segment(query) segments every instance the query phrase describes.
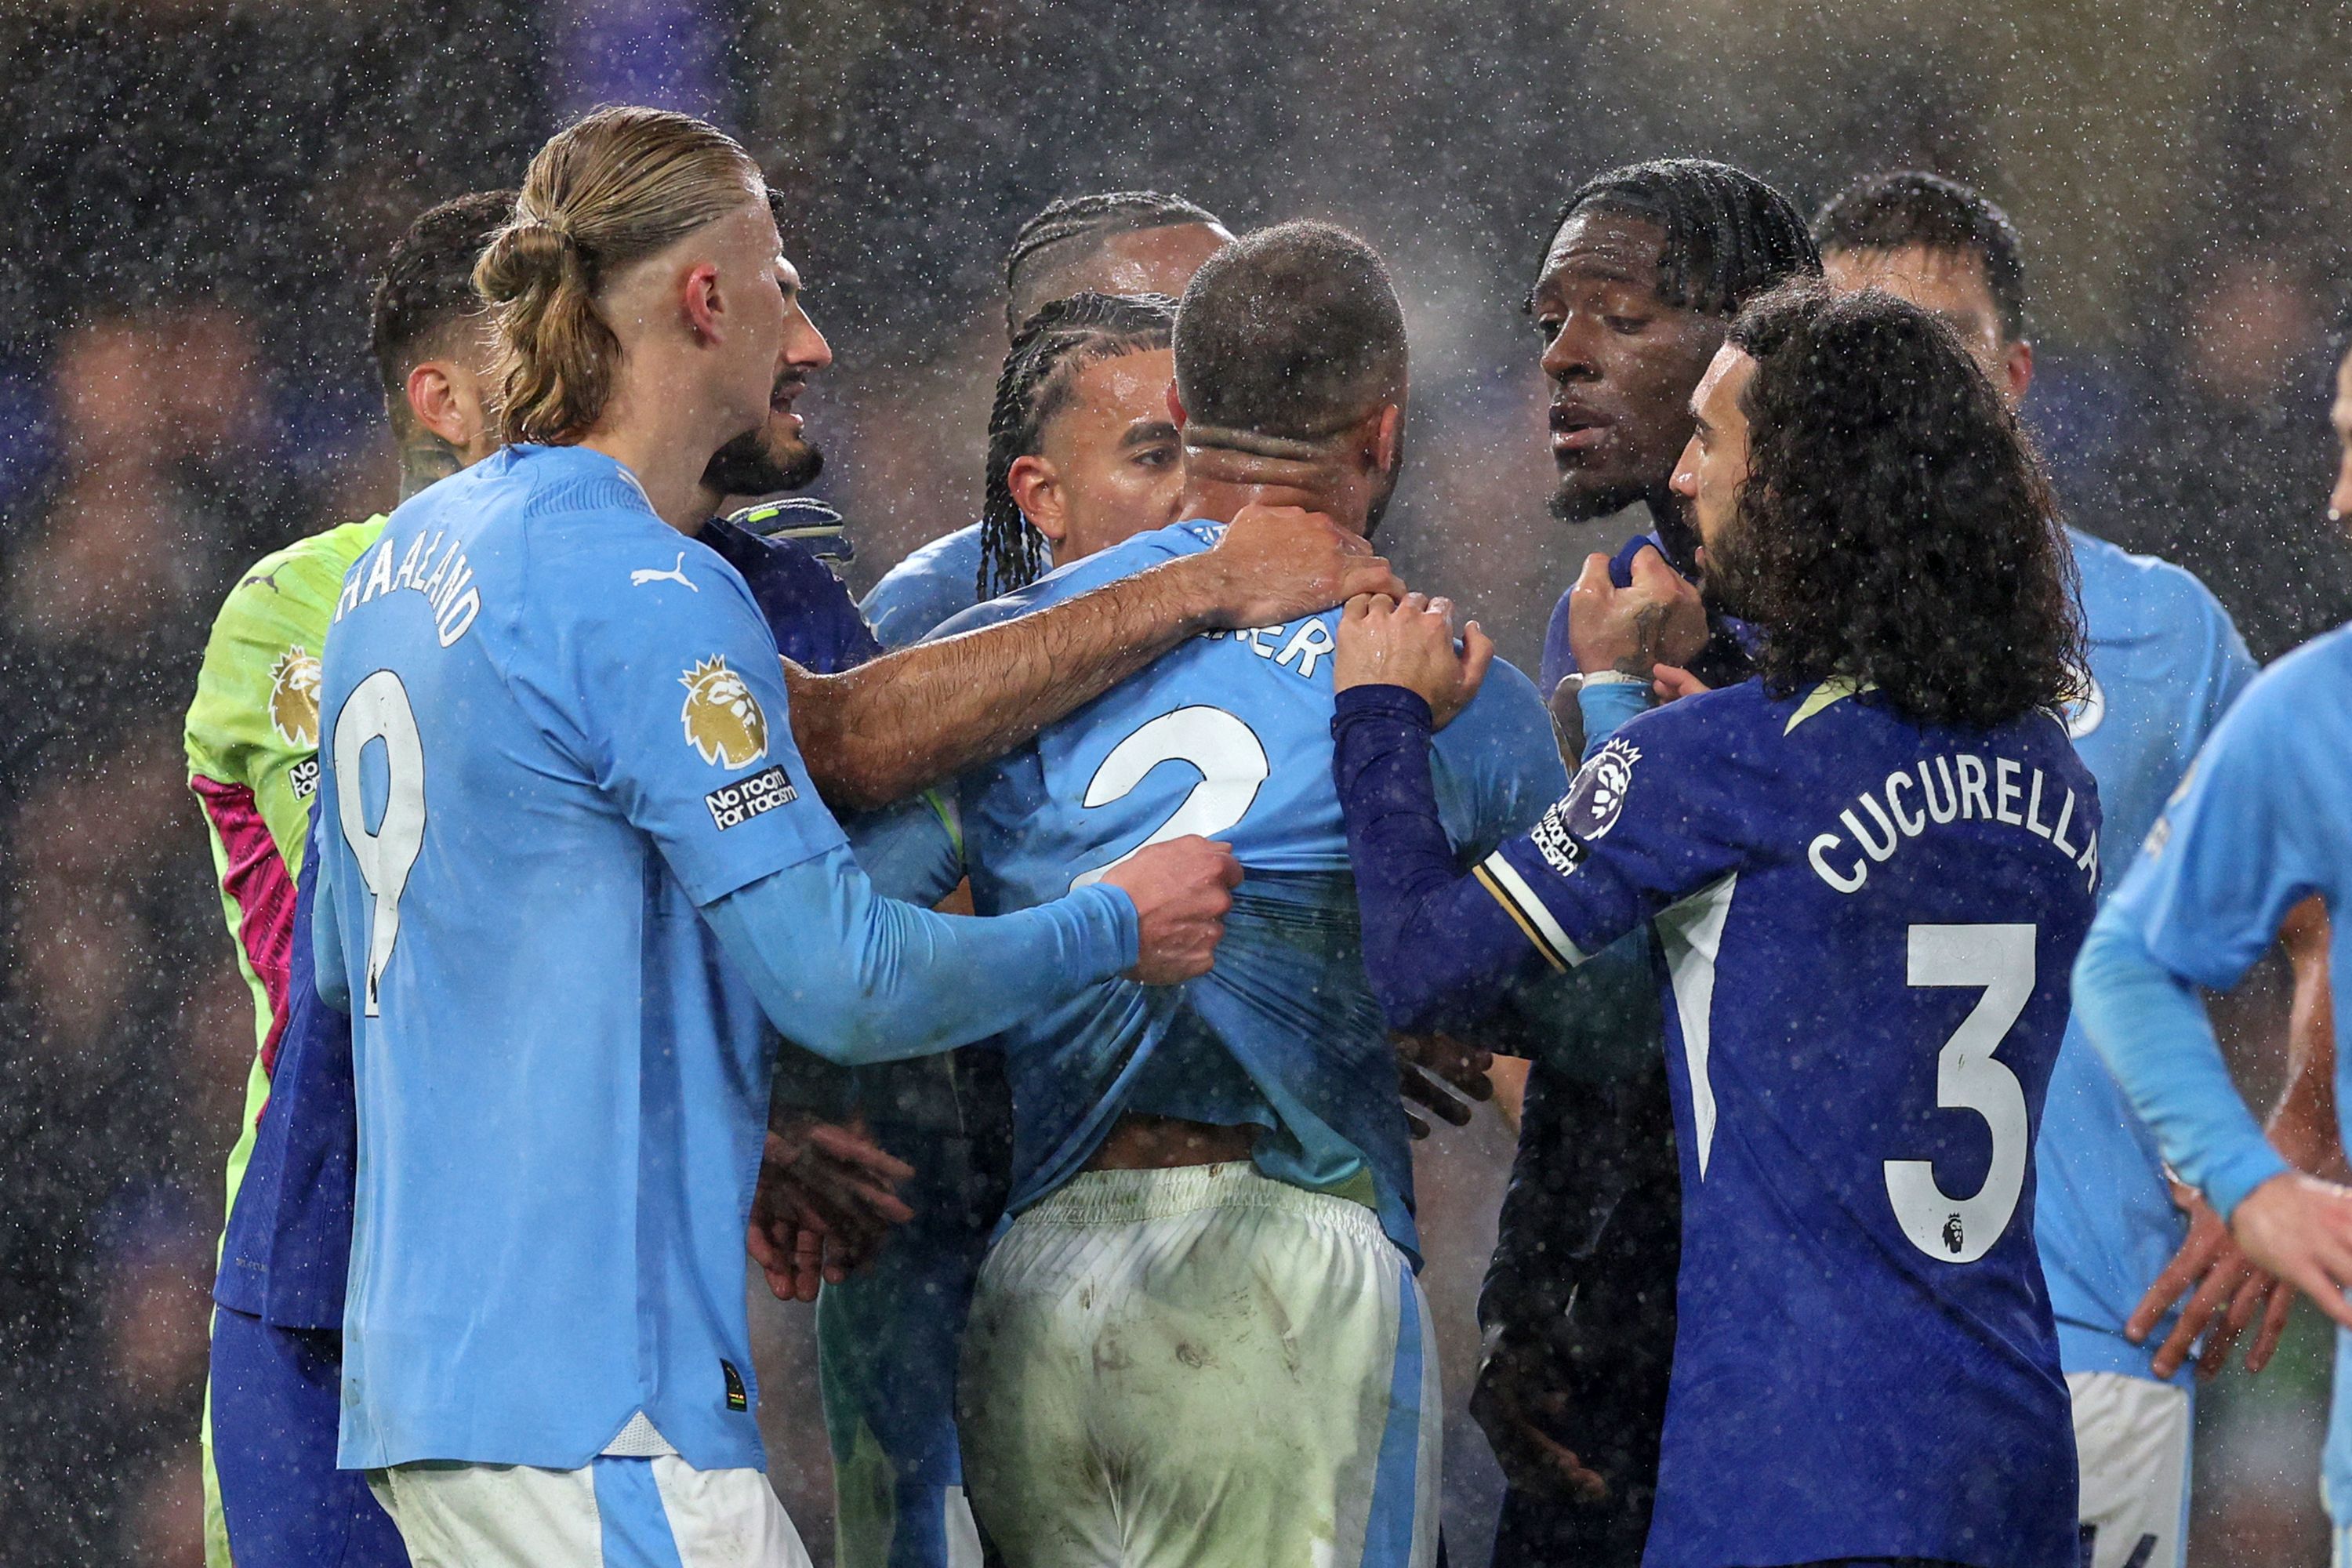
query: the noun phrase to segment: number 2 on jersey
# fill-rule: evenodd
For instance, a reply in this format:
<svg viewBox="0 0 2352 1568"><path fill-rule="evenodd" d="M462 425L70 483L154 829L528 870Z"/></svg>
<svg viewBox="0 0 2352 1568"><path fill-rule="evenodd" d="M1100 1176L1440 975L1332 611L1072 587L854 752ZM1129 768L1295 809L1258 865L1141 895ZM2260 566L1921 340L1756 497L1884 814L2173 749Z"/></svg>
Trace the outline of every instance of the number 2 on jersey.
<svg viewBox="0 0 2352 1568"><path fill-rule="evenodd" d="M398 936L400 899L421 849L425 816L421 739L409 700L395 672L380 668L358 683L338 714L333 739L339 825L373 900L364 990L364 1016L379 1016L379 983ZM369 742L383 741L387 794L380 822L370 832L360 784L362 756Z"/></svg>
<svg viewBox="0 0 2352 1568"><path fill-rule="evenodd" d="M1110 751L1088 783L1083 803L1090 810L1126 797L1162 762L1178 761L1191 764L1202 776L1168 818L1127 854L1072 879L1073 888L1091 885L1144 847L1192 834L1213 839L1241 821L1270 772L1265 747L1252 729L1235 715L1212 706L1181 707L1142 724Z"/></svg>
<svg viewBox="0 0 2352 1568"><path fill-rule="evenodd" d="M2031 924L1917 925L1908 928L1907 984L1915 987L1979 987L1983 994L1937 1055L1937 1107L1972 1110L1984 1119L1991 1133L1991 1156L1983 1183L1973 1195L1955 1199L1941 1190L1929 1160L1890 1160L1884 1163L1885 1184L1895 1216L1910 1242L1938 1261L1967 1265L1983 1257L2004 1232L2021 1197L2029 1145L2030 1125L2024 1090L2015 1074L1994 1056L2032 995L2036 964L2036 927Z"/></svg>

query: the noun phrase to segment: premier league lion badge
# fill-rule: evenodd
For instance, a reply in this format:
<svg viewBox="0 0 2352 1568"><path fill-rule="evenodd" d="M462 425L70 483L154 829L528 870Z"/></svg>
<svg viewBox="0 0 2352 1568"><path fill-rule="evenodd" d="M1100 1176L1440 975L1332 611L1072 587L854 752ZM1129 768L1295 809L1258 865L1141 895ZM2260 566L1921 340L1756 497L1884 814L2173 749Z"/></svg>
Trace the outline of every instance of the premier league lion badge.
<svg viewBox="0 0 2352 1568"><path fill-rule="evenodd" d="M299 643L287 647L272 666L268 710L271 726L285 745L304 748L316 747L318 741L321 669L320 660Z"/></svg>
<svg viewBox="0 0 2352 1568"><path fill-rule="evenodd" d="M680 679L689 692L680 713L686 738L708 763L732 768L745 766L765 754L768 738L767 721L757 700L739 673L730 669L722 655L696 663Z"/></svg>
<svg viewBox="0 0 2352 1568"><path fill-rule="evenodd" d="M1564 813L1568 830L1578 841L1590 842L1606 835L1619 819L1629 789L1632 773L1642 752L1622 739L1612 739L1583 765L1573 781Z"/></svg>

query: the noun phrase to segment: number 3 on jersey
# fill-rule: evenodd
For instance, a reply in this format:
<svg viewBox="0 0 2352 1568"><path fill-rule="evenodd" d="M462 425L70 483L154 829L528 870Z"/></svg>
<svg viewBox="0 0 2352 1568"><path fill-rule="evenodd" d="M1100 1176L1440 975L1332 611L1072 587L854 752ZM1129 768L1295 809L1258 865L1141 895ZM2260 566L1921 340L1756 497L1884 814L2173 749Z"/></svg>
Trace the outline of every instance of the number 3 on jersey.
<svg viewBox="0 0 2352 1568"><path fill-rule="evenodd" d="M421 849L425 819L424 762L420 736L409 700L396 673L382 668L360 681L338 714L333 739L340 826L373 901L364 991L364 1016L379 1014L379 984L398 936L400 899ZM369 743L383 742L386 793L383 812L374 831L369 831L361 785L361 761Z"/></svg>
<svg viewBox="0 0 2352 1568"><path fill-rule="evenodd" d="M1193 834L1212 839L1241 822L1270 771L1263 742L1245 722L1228 711L1202 704L1176 709L1141 725L1111 750L1088 783L1083 804L1091 810L1129 796L1162 763L1175 761L1191 764L1202 776L1171 814L1132 850L1073 879L1072 888L1090 885L1146 847Z"/></svg>
<svg viewBox="0 0 2352 1568"><path fill-rule="evenodd" d="M1973 1111L1986 1121L1991 1136L1991 1154L1984 1181L1974 1195L1955 1199L1942 1192L1929 1160L1888 1160L1884 1164L1885 1186L1894 1213L1908 1239L1927 1256L1947 1263L1968 1264L1981 1258L2003 1234L2021 1197L2030 1141L2030 1122L2022 1084L1995 1055L2033 994L2036 928L2032 924L1915 925L1908 930L1908 984L1915 987L1978 987L1983 994L1937 1055L1937 1106Z"/></svg>

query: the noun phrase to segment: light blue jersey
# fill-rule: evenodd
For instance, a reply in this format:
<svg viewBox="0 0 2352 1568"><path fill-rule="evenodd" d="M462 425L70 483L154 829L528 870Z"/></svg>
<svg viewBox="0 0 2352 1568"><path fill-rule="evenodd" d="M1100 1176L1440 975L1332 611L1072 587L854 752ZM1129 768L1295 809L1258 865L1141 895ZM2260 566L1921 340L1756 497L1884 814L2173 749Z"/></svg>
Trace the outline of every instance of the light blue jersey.
<svg viewBox="0 0 2352 1568"><path fill-rule="evenodd" d="M982 556L982 524L975 522L922 546L908 554L877 582L861 603L860 609L885 647L894 649L922 640L950 617L971 608L978 601L977 579Z"/></svg>
<svg viewBox="0 0 2352 1568"><path fill-rule="evenodd" d="M2347 903L2352 889L2352 627L2316 639L2263 673L2222 721L2134 867L2099 918L2074 979L2077 1014L2172 1164L2227 1217L2248 1193L2284 1169L2232 1082L2193 987L2231 988L2271 946L2287 910L2315 892L2333 920L2331 963L2340 974L2352 962ZM2341 1527L2352 1517L2352 1339L2339 1331L2336 1394L2324 1468L2331 1510ZM2352 1095L2352 1008L2336 1009L2338 1097Z"/></svg>
<svg viewBox="0 0 2352 1568"><path fill-rule="evenodd" d="M696 1469L761 1465L744 1303L743 1228L761 1155L778 1018L803 1046L842 1060L931 1050L992 1031L1043 992L1059 996L1134 963L1131 903L1063 901L1045 925L949 920L875 899L793 745L777 646L742 578L717 552L666 526L622 465L587 448L515 447L407 501L347 576L324 654L317 956L320 994L352 1011L360 1137L339 1462L350 1468L441 1460L576 1469L644 1418ZM1031 972L1017 988L991 979L1009 964Z"/></svg>
<svg viewBox="0 0 2352 1568"><path fill-rule="evenodd" d="M1121 1115L1132 1111L1268 1128L1255 1158L1266 1176L1374 1206L1391 1239L1414 1253L1407 1130L1384 1022L1363 973L1353 881L1330 773L1335 610L1280 626L1197 637L1043 733L1028 747L964 780L959 801L976 905L984 911L1022 909L1089 881L1143 845L1192 834L1230 842L1245 872L1212 974L1175 990L1114 981L1024 1020L1006 1041L1015 1110L1013 1211L1032 1205L1078 1173ZM1498 661L1476 700L1439 736L1437 769L1446 826L1464 852L1482 851L1532 823L1566 785L1548 715L1525 676ZM1136 537L946 625L945 635L1040 607L1216 543L1223 525L1194 521ZM951 886L956 871L942 831L938 886Z"/></svg>
<svg viewBox="0 0 2352 1568"><path fill-rule="evenodd" d="M2223 607L2189 572L2070 530L2081 577L2093 689L2089 699L2069 714L2069 734L2100 785L2102 864L2125 868L2213 726L2257 669ZM2122 1337L2124 1323L2186 1235L2186 1222L2171 1201L2153 1135L2132 1111L2077 1022L2070 1025L2053 1073L2038 1146L2037 1232L2067 1373L2115 1372L2147 1378L2161 1332L2139 1347ZM2184 1364L2173 1381L2187 1385L2194 1368Z"/></svg>

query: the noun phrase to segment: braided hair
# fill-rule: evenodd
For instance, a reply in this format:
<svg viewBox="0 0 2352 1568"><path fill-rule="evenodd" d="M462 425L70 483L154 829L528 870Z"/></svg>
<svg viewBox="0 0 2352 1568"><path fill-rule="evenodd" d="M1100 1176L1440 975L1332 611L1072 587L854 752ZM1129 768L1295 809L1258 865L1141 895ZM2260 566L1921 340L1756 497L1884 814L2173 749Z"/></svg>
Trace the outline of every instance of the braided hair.
<svg viewBox="0 0 2352 1568"><path fill-rule="evenodd" d="M1009 488L1009 472L1018 458L1037 454L1046 425L1066 405L1076 374L1086 366L1134 353L1170 347L1176 301L1158 294L1116 295L1085 292L1046 303L1021 328L1002 366L991 415L982 521L982 555L975 588L983 602L1028 585L1047 570L1047 543L1022 513Z"/></svg>
<svg viewBox="0 0 2352 1568"><path fill-rule="evenodd" d="M1222 226L1221 220L1205 209L1181 197L1152 190L1097 193L1055 201L1029 220L1018 232L1006 256L1004 274L1007 338L1014 337L1041 302L1033 298L1028 280L1033 271L1043 269L1046 258L1082 242L1093 247L1118 234L1191 225Z"/></svg>
<svg viewBox="0 0 2352 1568"><path fill-rule="evenodd" d="M1549 232L1555 236L1576 213L1591 205L1653 221L1664 231L1658 295L1670 305L1716 315L1735 314L1748 300L1795 275L1819 275L1821 257L1801 214L1784 195L1758 178L1727 164L1701 159L1668 158L1620 167L1589 180L1568 198Z"/></svg>

